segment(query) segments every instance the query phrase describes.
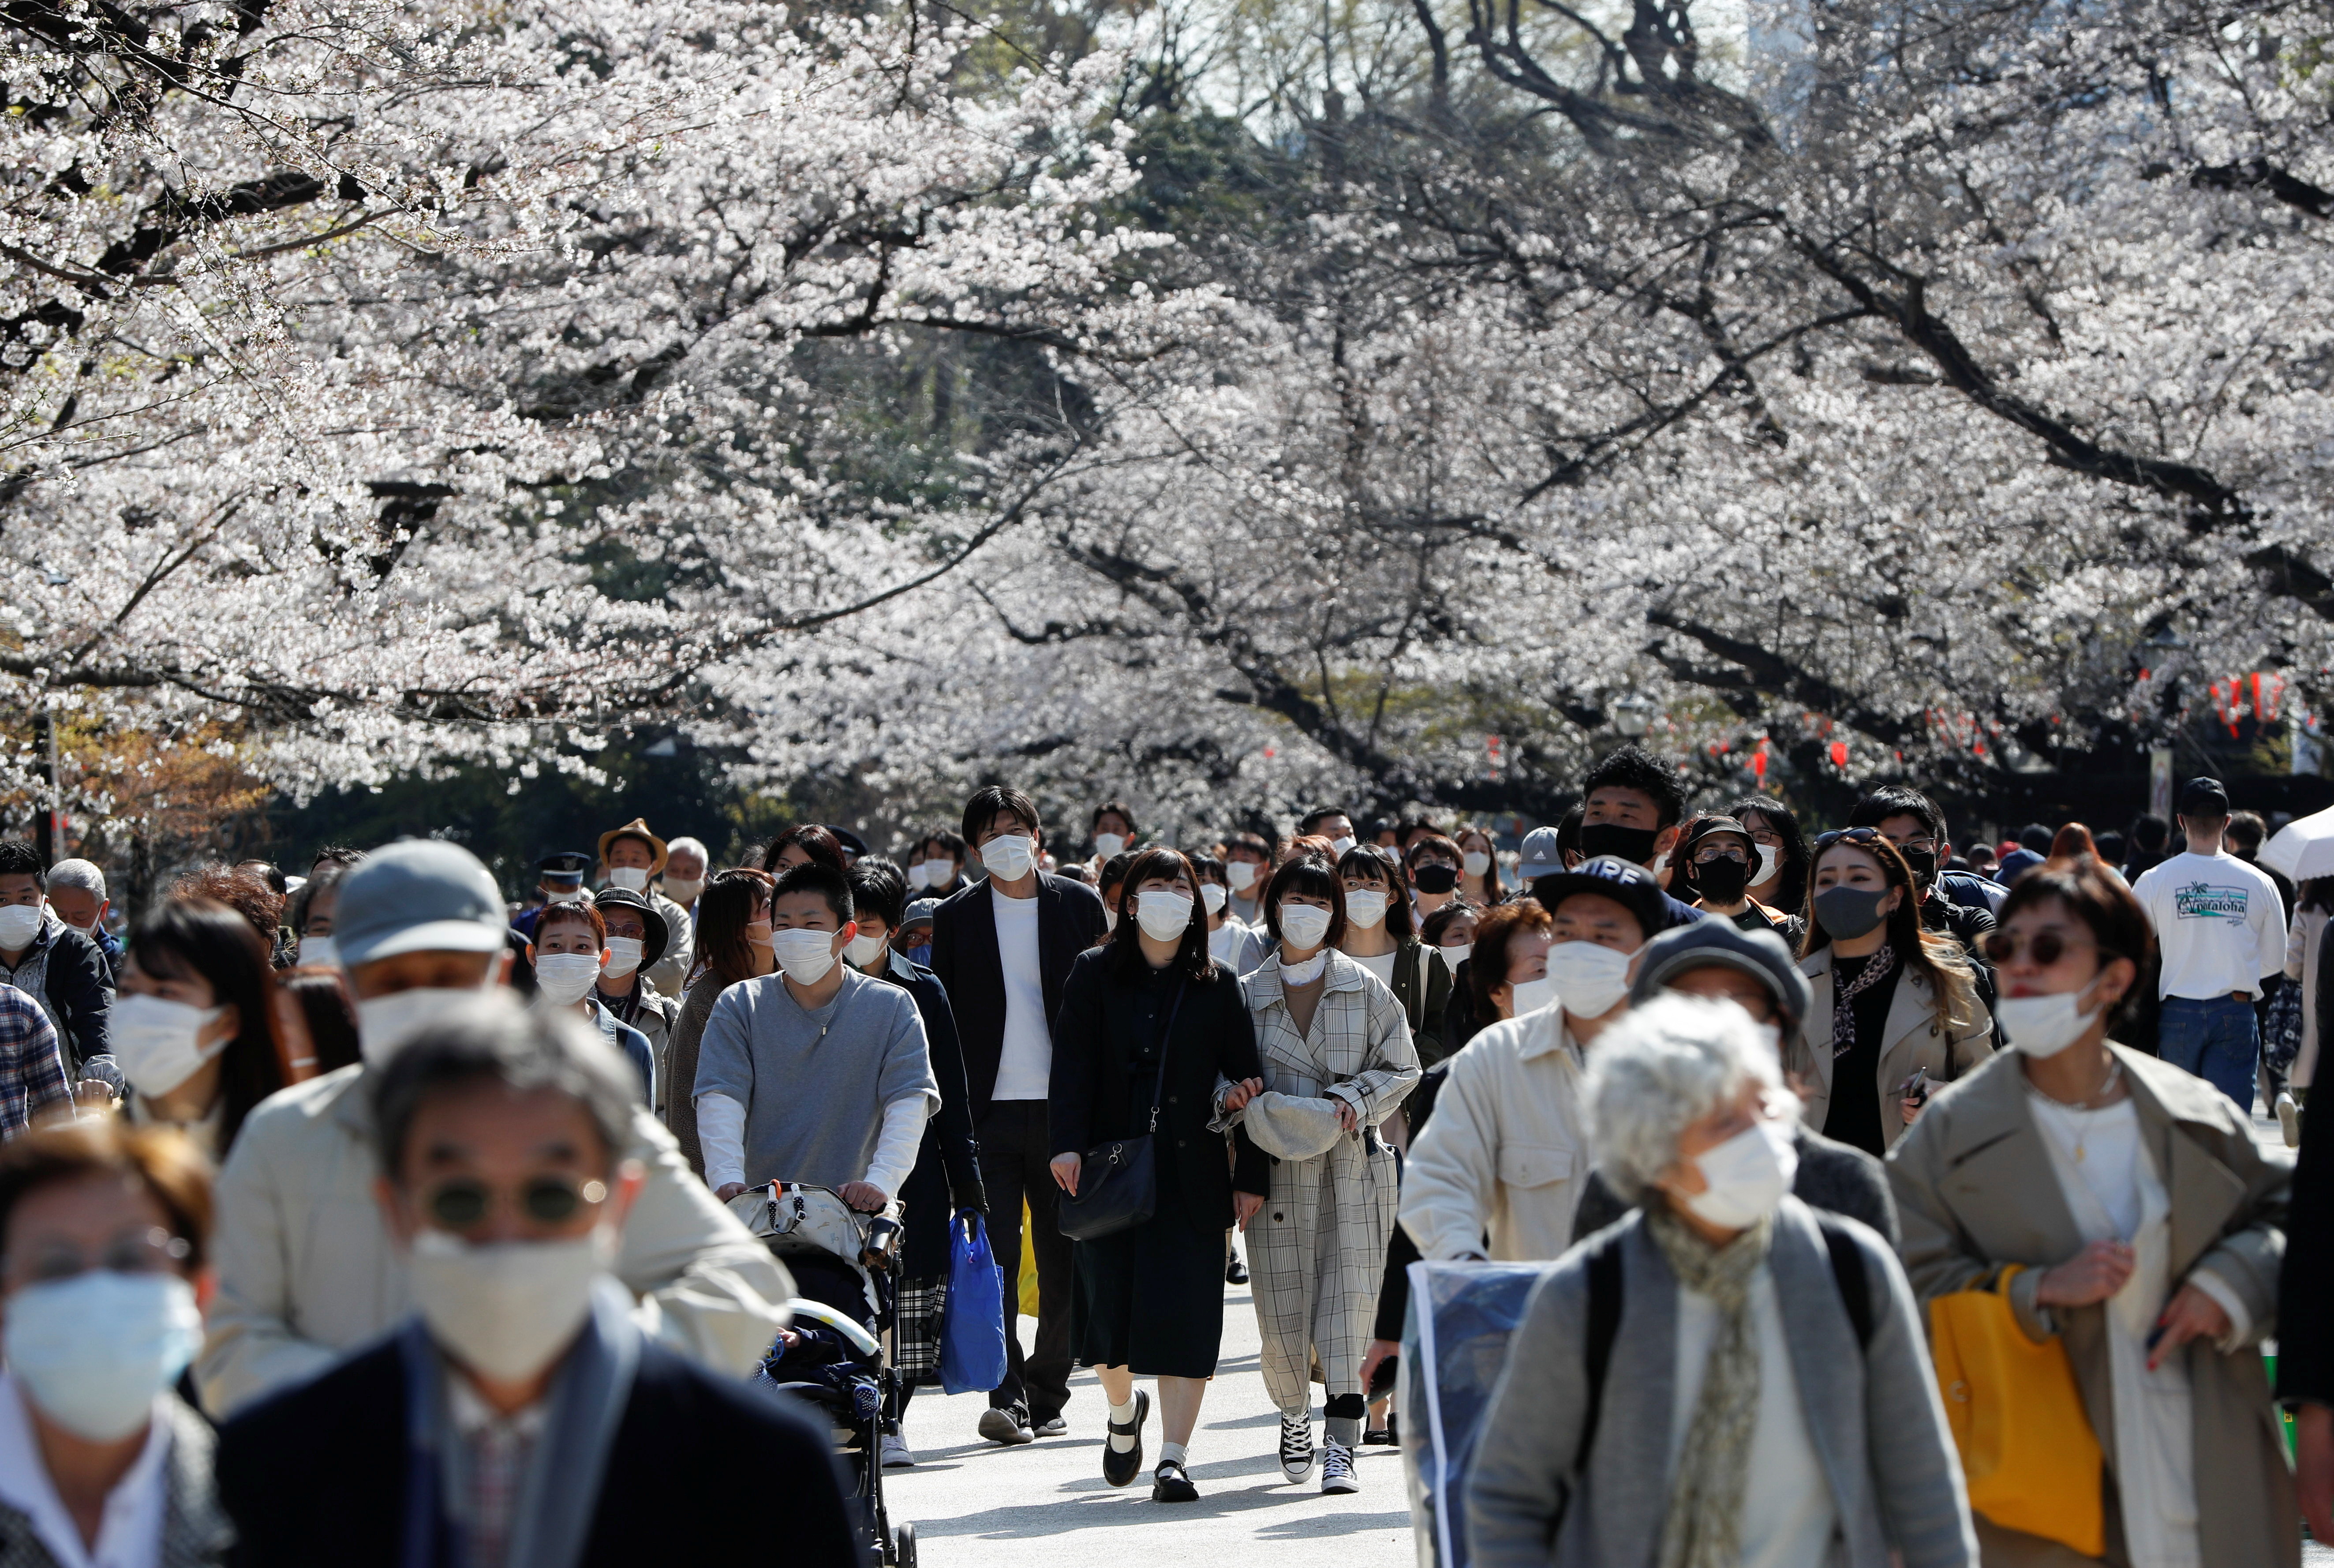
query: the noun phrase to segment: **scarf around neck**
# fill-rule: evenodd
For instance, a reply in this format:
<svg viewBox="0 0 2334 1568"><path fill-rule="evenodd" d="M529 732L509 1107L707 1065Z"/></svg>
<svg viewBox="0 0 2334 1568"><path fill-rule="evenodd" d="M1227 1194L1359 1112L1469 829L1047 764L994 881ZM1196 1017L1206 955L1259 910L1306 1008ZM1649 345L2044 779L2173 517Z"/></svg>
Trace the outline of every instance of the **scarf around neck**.
<svg viewBox="0 0 2334 1568"><path fill-rule="evenodd" d="M1851 980L1841 980L1838 954L1832 955L1835 987L1831 1041L1835 1060L1854 1048L1856 1037L1852 1002L1859 994L1893 973L1896 963L1892 945L1885 944L1867 958L1862 970Z"/></svg>
<svg viewBox="0 0 2334 1568"><path fill-rule="evenodd" d="M1760 1367L1749 1292L1752 1276L1768 1257L1774 1225L1770 1216L1721 1247L1712 1245L1667 1208L1655 1205L1644 1209L1644 1225L1676 1276L1681 1289L1706 1296L1717 1305L1718 1320L1693 1411L1682 1446L1663 1531L1660 1568L1738 1568L1741 1559L1741 1520L1745 1499L1750 1448L1760 1396Z"/></svg>

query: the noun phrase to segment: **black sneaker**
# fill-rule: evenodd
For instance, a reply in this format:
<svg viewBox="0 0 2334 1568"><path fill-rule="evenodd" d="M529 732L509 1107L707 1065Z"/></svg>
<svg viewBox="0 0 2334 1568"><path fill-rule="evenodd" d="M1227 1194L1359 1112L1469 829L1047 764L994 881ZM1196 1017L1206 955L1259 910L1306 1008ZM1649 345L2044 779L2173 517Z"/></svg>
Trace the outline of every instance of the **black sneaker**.
<svg viewBox="0 0 2334 1568"><path fill-rule="evenodd" d="M1027 1413L1018 1405L1008 1408L992 1408L982 1414L978 1422L978 1432L984 1438L1003 1446L1019 1446L1034 1442L1036 1435L1031 1428Z"/></svg>
<svg viewBox="0 0 2334 1568"><path fill-rule="evenodd" d="M1181 1465L1172 1461L1162 1461L1154 1473L1154 1481L1152 1495L1153 1501L1162 1503L1190 1502L1198 1500L1200 1494Z"/></svg>
<svg viewBox="0 0 2334 1568"><path fill-rule="evenodd" d="M1133 1420L1126 1426L1106 1419L1106 1432L1117 1436L1131 1436L1134 1440L1132 1448L1122 1451L1109 1438L1105 1439L1103 1468L1105 1481L1114 1487L1123 1487L1131 1483L1143 1468L1143 1452L1142 1431L1152 1406L1148 1392L1138 1389Z"/></svg>
<svg viewBox="0 0 2334 1568"><path fill-rule="evenodd" d="M1229 1284L1237 1285L1249 1283L1250 1276L1249 1269L1239 1255L1235 1252L1230 1257L1226 1271L1226 1280Z"/></svg>
<svg viewBox="0 0 2334 1568"><path fill-rule="evenodd" d="M1393 1418L1390 1415L1388 1427L1383 1428L1365 1429L1361 1439L1364 1446L1379 1447L1394 1447L1396 1443L1392 1423Z"/></svg>
<svg viewBox="0 0 2334 1568"><path fill-rule="evenodd" d="M1323 1443L1321 1466L1322 1471L1321 1490L1325 1494L1351 1494L1360 1491L1358 1479L1354 1471L1351 1449L1331 1438Z"/></svg>
<svg viewBox="0 0 2334 1568"><path fill-rule="evenodd" d="M1283 1415L1280 1419L1280 1440L1279 1457L1284 1475L1291 1485L1302 1484L1312 1472L1315 1455L1308 1418L1292 1418Z"/></svg>

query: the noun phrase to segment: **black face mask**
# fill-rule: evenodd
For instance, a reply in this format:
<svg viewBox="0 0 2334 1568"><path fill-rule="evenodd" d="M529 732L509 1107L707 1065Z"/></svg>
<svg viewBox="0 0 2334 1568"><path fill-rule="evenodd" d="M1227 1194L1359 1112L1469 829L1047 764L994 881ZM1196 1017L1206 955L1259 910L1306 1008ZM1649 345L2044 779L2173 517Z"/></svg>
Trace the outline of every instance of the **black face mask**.
<svg viewBox="0 0 2334 1568"><path fill-rule="evenodd" d="M1815 917L1827 934L1836 939L1857 940L1878 927L1886 918L1879 906L1888 895L1886 890L1877 891L1837 885L1817 894L1813 900Z"/></svg>
<svg viewBox="0 0 2334 1568"><path fill-rule="evenodd" d="M1416 867L1412 874L1412 880L1419 891L1432 895L1448 894L1456 887L1459 873L1455 867L1439 864L1426 864Z"/></svg>
<svg viewBox="0 0 2334 1568"><path fill-rule="evenodd" d="M1692 863L1688 868L1690 885L1702 900L1718 905L1728 905L1742 900L1748 886L1750 867L1738 860L1722 857L1712 861Z"/></svg>
<svg viewBox="0 0 2334 1568"><path fill-rule="evenodd" d="M1925 889L1935 884L1938 869L1938 862L1934 849L1919 849L1899 846L1902 854L1913 874L1916 886Z"/></svg>
<svg viewBox="0 0 2334 1568"><path fill-rule="evenodd" d="M1584 859L1605 856L1611 856L1642 866L1649 866L1654 856L1658 831L1631 828L1613 823L1584 824L1580 833L1580 848Z"/></svg>

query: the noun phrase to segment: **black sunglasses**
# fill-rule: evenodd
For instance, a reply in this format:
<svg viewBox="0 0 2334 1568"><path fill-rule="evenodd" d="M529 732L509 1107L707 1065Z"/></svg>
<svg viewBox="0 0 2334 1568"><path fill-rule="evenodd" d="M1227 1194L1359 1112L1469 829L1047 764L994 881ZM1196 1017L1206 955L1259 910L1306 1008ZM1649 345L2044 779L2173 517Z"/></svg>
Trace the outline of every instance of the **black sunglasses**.
<svg viewBox="0 0 2334 1568"><path fill-rule="evenodd" d="M1998 969L2017 961L2021 946L2028 951L2033 963L2044 968L2052 965L2072 947L2077 945L2053 931L2038 932L2028 943L2007 930L1997 930L1986 934L1981 944L1989 962Z"/></svg>
<svg viewBox="0 0 2334 1568"><path fill-rule="evenodd" d="M1844 829L1828 831L1818 836L1814 841L1815 848L1818 853L1840 842L1861 845L1886 841L1885 837L1876 828L1858 827Z"/></svg>
<svg viewBox="0 0 2334 1568"><path fill-rule="evenodd" d="M599 1205L607 1196L606 1184L595 1179L582 1180L545 1175L529 1180L517 1192L519 1212L536 1223L552 1226L566 1224L584 1206ZM425 1198L423 1205L439 1225L448 1231L461 1233L474 1230L486 1221L494 1205L494 1189L473 1178L454 1178L433 1188Z"/></svg>

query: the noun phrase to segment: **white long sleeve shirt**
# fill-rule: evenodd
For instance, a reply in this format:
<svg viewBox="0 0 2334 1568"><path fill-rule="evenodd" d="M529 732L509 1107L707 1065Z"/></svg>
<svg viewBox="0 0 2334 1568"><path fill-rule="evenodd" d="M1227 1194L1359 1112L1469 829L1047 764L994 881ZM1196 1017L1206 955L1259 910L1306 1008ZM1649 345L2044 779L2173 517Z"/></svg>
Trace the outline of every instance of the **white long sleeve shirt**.
<svg viewBox="0 0 2334 1568"><path fill-rule="evenodd" d="M896 1197L918 1157L930 1105L920 1094L893 1100L885 1107L874 1154L863 1179L891 1197ZM746 1107L728 1095L707 1094L697 1100L700 1147L704 1154L708 1185L715 1188L746 1182L744 1147Z"/></svg>

